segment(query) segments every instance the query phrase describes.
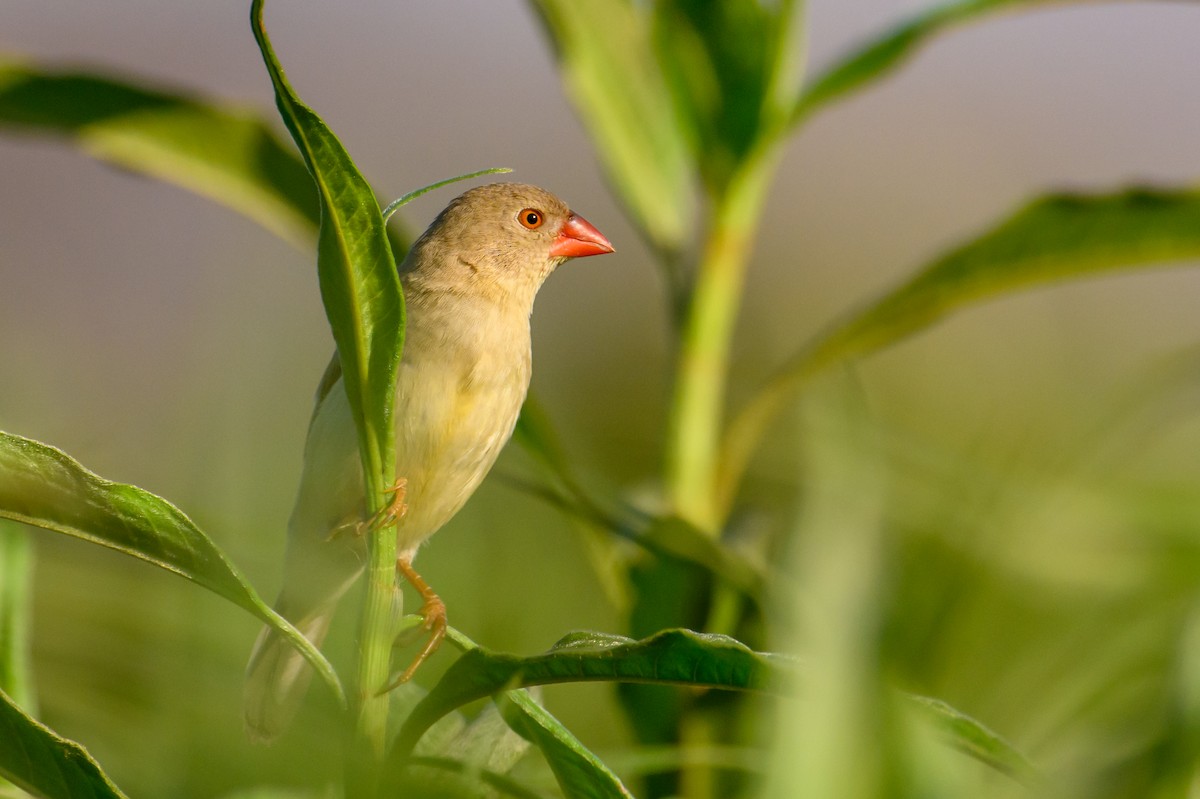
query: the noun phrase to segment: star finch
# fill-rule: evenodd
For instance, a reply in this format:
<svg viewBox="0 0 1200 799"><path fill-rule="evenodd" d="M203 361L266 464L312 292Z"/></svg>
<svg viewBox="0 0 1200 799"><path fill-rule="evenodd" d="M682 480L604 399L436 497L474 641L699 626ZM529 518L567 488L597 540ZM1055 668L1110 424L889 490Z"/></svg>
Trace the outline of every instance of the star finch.
<svg viewBox="0 0 1200 799"><path fill-rule="evenodd" d="M445 627L444 605L412 569L411 562L420 544L445 524L476 490L512 433L532 376L529 320L535 295L546 277L568 258L612 252L608 239L553 194L531 185L498 183L469 190L449 204L412 247L400 268L408 316L395 405L397 495L392 509L396 518L398 569L424 597L426 622L435 635L405 678L436 643ZM307 439L299 495L290 518L283 587L274 607L317 645L324 639L337 602L361 573L365 559L365 536L348 531L363 525L366 505L355 428L335 357L321 384ZM271 740L288 724L303 696L312 671L296 650L269 627L258 638L247 669L245 700L246 728L256 739Z"/></svg>

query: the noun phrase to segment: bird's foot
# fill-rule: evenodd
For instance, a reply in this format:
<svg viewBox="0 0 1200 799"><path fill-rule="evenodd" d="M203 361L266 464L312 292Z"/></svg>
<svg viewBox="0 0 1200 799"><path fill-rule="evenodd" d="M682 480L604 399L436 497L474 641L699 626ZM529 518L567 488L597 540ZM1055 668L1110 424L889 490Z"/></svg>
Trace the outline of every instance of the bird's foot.
<svg viewBox="0 0 1200 799"><path fill-rule="evenodd" d="M437 650L446 634L447 622L447 611L443 601L414 569L407 558L397 558L396 569L422 597L423 603L420 614L424 619L422 626L429 634L427 642L406 670L390 683L381 693L386 693L411 679L425 660Z"/></svg>
<svg viewBox="0 0 1200 799"><path fill-rule="evenodd" d="M408 507L405 501L407 489L407 479L402 477L397 479L393 485L384 491L385 495L390 495L390 501L366 522L366 531L374 531L394 524L406 514Z"/></svg>
<svg viewBox="0 0 1200 799"><path fill-rule="evenodd" d="M334 527L325 540L329 542L348 534L360 538L367 534L394 524L406 514L408 507L405 502L407 478L400 478L383 493L392 497L386 505L366 520L347 521Z"/></svg>

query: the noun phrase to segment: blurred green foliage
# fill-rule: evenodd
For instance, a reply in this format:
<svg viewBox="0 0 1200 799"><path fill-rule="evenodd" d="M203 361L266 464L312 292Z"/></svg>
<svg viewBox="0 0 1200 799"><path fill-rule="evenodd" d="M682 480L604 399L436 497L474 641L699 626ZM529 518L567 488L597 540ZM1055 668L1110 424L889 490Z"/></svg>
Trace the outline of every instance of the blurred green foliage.
<svg viewBox="0 0 1200 799"><path fill-rule="evenodd" d="M512 726L547 751L561 791L588 796L587 748L602 749L614 780L595 782L596 795L621 795L619 778L639 796L1183 797L1193 795L1200 752L1200 624L1200 491L1192 448L1200 359L1185 340L1170 363L1149 363L1130 391L964 444L928 435L887 412L868 355L906 340L958 310L1040 284L1200 256L1199 193L1193 188L1124 187L1034 199L796 348L759 387L731 385L731 341L767 193L790 136L833 102L876 83L936 36L994 10L1059 5L1045 0L960 0L931 7L802 82L804 10L798 2L534 2L565 78L617 194L661 265L675 357L661 445L663 469L654 484L615 488L564 449L547 416L530 409L502 469L530 491L485 486L459 524L454 573L437 576L459 599L455 623L502 648L532 653L567 629L592 627L644 637L674 626L734 635L752 647L798 654L802 664L787 700L629 682L612 691L582 686L547 688L547 705L565 724L545 737L528 726L540 711L530 705ZM81 742L132 796L271 796L248 786L296 785L297 795L320 796L341 778L335 734L341 713L330 696L314 696L295 733L276 750L251 750L238 730L238 681L253 622L138 565L41 536L33 586L33 662L42 722ZM97 157L216 198L295 242L311 243L316 214L295 160L255 115L95 76L9 66L0 73L0 125L16 132L65 136ZM7 693L33 708L23 657L27 563L18 537L6 536L0 602ZM480 787L551 794L556 781L536 758L526 757L507 776L423 786L432 796ZM241 531L283 526L232 491L187 497L201 519L242 501ZM493 710L474 719L454 716L440 738L465 753L484 727L500 736ZM275 458L251 445L234 472L250 483L275 470ZM270 574L271 549L230 536L222 544ZM342 674L356 649L349 617L328 648ZM393 721L417 699L394 698ZM581 535L566 538L564 517Z"/></svg>

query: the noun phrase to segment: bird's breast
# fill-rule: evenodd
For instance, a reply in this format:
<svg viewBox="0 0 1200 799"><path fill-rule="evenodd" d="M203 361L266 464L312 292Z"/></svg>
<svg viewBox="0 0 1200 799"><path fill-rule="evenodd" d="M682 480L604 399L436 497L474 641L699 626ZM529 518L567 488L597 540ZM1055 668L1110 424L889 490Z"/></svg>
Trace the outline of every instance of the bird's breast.
<svg viewBox="0 0 1200 799"><path fill-rule="evenodd" d="M479 485L511 434L529 386L530 370L528 318L512 321L494 316L446 318L445 314L411 318L398 380L395 415L397 476L407 480L407 511L398 531L401 549L414 547L448 521Z"/></svg>

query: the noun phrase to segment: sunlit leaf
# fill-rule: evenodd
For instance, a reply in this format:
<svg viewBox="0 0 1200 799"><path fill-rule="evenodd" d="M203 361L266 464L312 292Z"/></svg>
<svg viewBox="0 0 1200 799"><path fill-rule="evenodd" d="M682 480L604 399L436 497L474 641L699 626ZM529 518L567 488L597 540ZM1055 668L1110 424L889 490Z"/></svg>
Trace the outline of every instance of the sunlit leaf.
<svg viewBox="0 0 1200 799"><path fill-rule="evenodd" d="M299 632L266 605L224 554L185 514L169 502L133 485L110 482L92 473L58 449L22 437L0 432L0 518L5 518L80 538L124 553L191 580L225 598L276 628L296 645L340 699L344 695L331 665Z"/></svg>
<svg viewBox="0 0 1200 799"><path fill-rule="evenodd" d="M986 14L1004 9L1038 8L1064 4L1075 0L958 0L935 5L861 46L815 78L801 94L792 114L793 125L802 122L820 108L843 98L855 91L866 88L902 65L935 37L956 25L967 23Z"/></svg>
<svg viewBox="0 0 1200 799"><path fill-rule="evenodd" d="M588 128L610 178L643 233L656 246L667 251L679 251L685 244L690 231L693 205L690 165L686 137L652 52L647 22L634 4L620 0L595 0L583 3L566 0L532 0L556 51L563 78L578 113Z"/></svg>
<svg viewBox="0 0 1200 799"><path fill-rule="evenodd" d="M186 189L246 216L293 245L308 251L316 238L320 215L318 198L310 175L298 156L254 109L202 98L96 72L61 71L39 67L0 57L0 131L16 135L59 135L95 159ZM389 227L389 238L397 257L406 251L410 238L400 225Z"/></svg>
<svg viewBox="0 0 1200 799"><path fill-rule="evenodd" d="M278 786L254 786L234 790L220 795L219 799L335 799L342 794L334 791L330 786L319 788L284 787Z"/></svg>
<svg viewBox="0 0 1200 799"><path fill-rule="evenodd" d="M0 775L31 794L49 799L124 799L125 795L105 774L82 746L59 735L24 712L6 695L0 691Z"/></svg>
<svg viewBox="0 0 1200 799"><path fill-rule="evenodd" d="M549 764L566 799L633 799L633 795L625 787L617 775L525 691L510 691L497 698L501 711L514 730L537 746Z"/></svg>
<svg viewBox="0 0 1200 799"><path fill-rule="evenodd" d="M253 0L250 16L252 30L274 87L277 106L316 183L321 206L321 223L318 239L317 269L323 304L336 343L342 383L354 422L365 485L366 510L373 514L382 510L396 481L393 417L397 374L405 334L405 307L399 277L377 198L334 133L293 91L273 50L263 25L263 0ZM387 681L398 596L395 590L396 539L393 525L383 525L369 537L366 592L360 623L360 638L354 712L356 716L356 753L348 770L351 794L366 790L375 779L373 761L384 753L389 700L375 691Z"/></svg>
<svg viewBox="0 0 1200 799"><path fill-rule="evenodd" d="M739 479L765 430L798 388L829 364L861 357L922 331L954 312L973 304L1037 286L1116 271L1176 264L1200 256L1200 191L1136 188L1110 194L1056 194L1037 199L985 233L943 255L906 282L864 308L851 314L807 345L776 374L733 421L723 445L718 493L727 508Z"/></svg>
<svg viewBox="0 0 1200 799"><path fill-rule="evenodd" d="M318 269L322 297L337 345L343 382L355 421L367 484L374 488L369 501L382 502L382 489L394 482L394 443L391 421L398 364L404 335L404 301L377 199L332 131L292 90L276 58L262 24L263 0L255 0L251 13L252 27L274 87L278 108L316 184L322 212L318 244Z"/></svg>
<svg viewBox="0 0 1200 799"><path fill-rule="evenodd" d="M68 136L92 157L186 188L246 215L274 233L301 246L310 247L320 214L315 190L303 164L258 115L249 110L217 105L174 93L147 88L90 73L52 72L0 61L0 129L18 133Z"/></svg>
<svg viewBox="0 0 1200 799"><path fill-rule="evenodd" d="M511 173L513 169L501 167L494 167L480 170L437 181L433 183L407 193L401 197L389 203L382 209L381 214L385 222L400 208L418 198L430 192L454 183L493 174Z"/></svg>
<svg viewBox="0 0 1200 799"><path fill-rule="evenodd" d="M431 788L418 781L413 784L405 783L399 787L408 793L397 794L423 796L428 794L443 795L468 795L469 790L478 792L481 784L491 788L497 796L519 799L545 799L544 795L528 788L503 774L484 768L479 767L467 761L444 757L421 756L412 758L407 763L412 766L442 771L470 780L463 785L448 789L436 781ZM436 794L439 789L442 793Z"/></svg>
<svg viewBox="0 0 1200 799"><path fill-rule="evenodd" d="M1036 770L1027 758L1010 743L980 722L957 710L941 700L917 695L907 695L909 699L947 740L952 745L980 761L1015 778L1026 780L1032 778Z"/></svg>
<svg viewBox="0 0 1200 799"><path fill-rule="evenodd" d="M808 359L819 363L851 357L885 346L923 329L956 310L982 300L1047 283L1123 269L1170 264L1200 256L1200 190L1134 189L1113 194L1059 194L1037 199L992 230L941 257L910 280L837 327L814 346Z"/></svg>
<svg viewBox="0 0 1200 799"><path fill-rule="evenodd" d="M520 786L490 771L496 768L505 771L514 764L519 751L513 749L509 737L536 745L547 760L565 796L601 799L619 799L630 796L618 777L524 689L496 693L493 707L486 710L467 728L447 738L447 723L459 714L444 713L411 737L412 747L398 743L411 722L406 721L394 744L385 774L385 794L422 795L437 793L430 788L436 785L442 794L458 796L467 790L449 791L444 780L431 779L426 766L433 765L482 779L497 790L521 796L528 795ZM478 646L457 630L450 628L447 636L466 651L478 651ZM414 709L423 705L428 698L428 692L410 691L405 700L425 694L415 705L403 700L404 717L410 720ZM498 709L502 717L506 734L497 741L492 719ZM499 743L498 748L479 749L489 741ZM485 728L474 730L481 722ZM476 764L488 770L475 769Z"/></svg>
<svg viewBox="0 0 1200 799"><path fill-rule="evenodd" d="M386 774L387 783L383 795L456 797L480 794L485 784L501 793L526 799L546 799L508 776L531 749L531 743L514 731L501 715L499 708L492 704L485 707L468 722L464 714L452 713L444 717L424 737L415 754ZM392 718L404 718L427 691L410 682L389 693Z"/></svg>
<svg viewBox="0 0 1200 799"><path fill-rule="evenodd" d="M694 161L709 187L720 189L751 154L773 141L792 110L799 76L797 43L800 31L793 0L770 3L756 2L716 3L705 0L670 0L653 4L654 43L673 95L695 138Z"/></svg>
<svg viewBox="0 0 1200 799"><path fill-rule="evenodd" d="M679 630L667 630L640 641L619 636L590 632L573 633L563 638L548 653L527 657L490 652L481 648L468 650L450 669L410 715L397 737L396 750L401 755L410 751L423 734L437 719L461 705L508 689L554 683L597 681L629 681L759 691L769 689L775 682L778 656L756 653L730 637Z"/></svg>

